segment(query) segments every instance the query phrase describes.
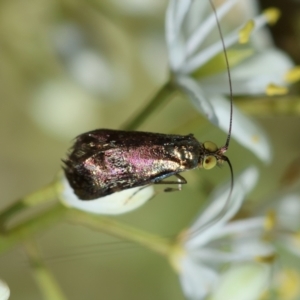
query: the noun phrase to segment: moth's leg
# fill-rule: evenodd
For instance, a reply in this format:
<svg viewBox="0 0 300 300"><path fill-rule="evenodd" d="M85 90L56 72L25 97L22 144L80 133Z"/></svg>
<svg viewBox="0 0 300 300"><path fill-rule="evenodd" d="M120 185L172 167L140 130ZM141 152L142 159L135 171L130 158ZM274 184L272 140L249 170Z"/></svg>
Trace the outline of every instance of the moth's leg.
<svg viewBox="0 0 300 300"><path fill-rule="evenodd" d="M180 191L182 188L182 184L187 184L187 183L186 179L182 176L178 174L173 175L177 177L177 181L173 180L167 181L169 180L163 180L155 182L152 183L155 184L174 184L179 186L177 188L173 188L169 187L163 190L166 192ZM128 203L131 199L145 188L149 187L149 184L139 188L139 189L135 191L128 197L124 203L124 204ZM150 200L156 196L157 194L157 192L155 192L149 200Z"/></svg>
<svg viewBox="0 0 300 300"><path fill-rule="evenodd" d="M163 180L156 182L153 183L156 184L174 184L178 185L178 188L173 188L169 187L164 190L166 192L180 191L182 188L182 184L187 184L187 183L186 179L182 176L178 174L173 175L177 177L177 181L173 181Z"/></svg>

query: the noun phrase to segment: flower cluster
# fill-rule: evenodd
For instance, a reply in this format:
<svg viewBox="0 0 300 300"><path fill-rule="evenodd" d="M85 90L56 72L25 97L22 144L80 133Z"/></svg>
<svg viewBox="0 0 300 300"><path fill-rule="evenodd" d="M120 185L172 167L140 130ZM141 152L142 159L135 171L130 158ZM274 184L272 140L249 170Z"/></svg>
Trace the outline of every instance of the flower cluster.
<svg viewBox="0 0 300 300"><path fill-rule="evenodd" d="M189 95L189 97L196 109L215 125L228 133L229 116L229 103L226 97L229 93L228 75L224 63L220 57L224 50L220 36L212 34L217 30L216 16L212 13L207 17L202 13L207 11L208 1L189 1L171 0L167 10L166 21L166 37L169 54L169 62L173 79L179 88ZM234 95L255 95L280 93L287 84L286 76L293 67L293 63L283 52L271 47L263 49L243 48L232 51L231 47L239 43L244 43L249 40L249 34L259 30L268 23L273 23L278 17L279 12L275 9L271 9L243 24L239 24L229 33L224 36L224 43L228 52L232 85ZM253 122L234 106L232 136L242 145L247 148L264 161L269 162L271 158L271 152L267 137L259 126ZM228 0L215 11L220 21L240 0Z"/></svg>
<svg viewBox="0 0 300 300"><path fill-rule="evenodd" d="M189 299L202 299L216 288L220 277L220 267L226 263L256 262L258 258L273 256L274 251L273 247L267 243L263 241L264 225L265 221L265 217L258 217L230 222L240 208L246 196L254 187L258 179L258 172L256 168L252 167L245 171L237 178L234 190L231 196L228 208L224 215L212 223L211 220L215 220L217 216L224 206L226 202L230 187L221 187L214 193L209 201L210 205L205 209L187 231L183 232L175 245L170 257L172 263L179 275L184 293ZM259 286L258 290L260 293L265 286ZM256 294L257 290L252 291Z"/></svg>

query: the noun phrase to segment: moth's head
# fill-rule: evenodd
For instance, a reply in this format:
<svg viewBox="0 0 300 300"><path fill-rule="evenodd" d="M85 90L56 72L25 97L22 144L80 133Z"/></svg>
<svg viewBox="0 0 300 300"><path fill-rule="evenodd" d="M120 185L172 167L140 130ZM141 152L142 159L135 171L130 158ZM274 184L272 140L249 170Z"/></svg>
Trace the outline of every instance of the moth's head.
<svg viewBox="0 0 300 300"><path fill-rule="evenodd" d="M199 167L201 167L207 170L209 170L213 168L217 165L223 162L228 160L226 156L222 154L228 150L223 148L225 147L218 148L216 144L212 142L208 141L207 141L202 144L204 156L199 162Z"/></svg>

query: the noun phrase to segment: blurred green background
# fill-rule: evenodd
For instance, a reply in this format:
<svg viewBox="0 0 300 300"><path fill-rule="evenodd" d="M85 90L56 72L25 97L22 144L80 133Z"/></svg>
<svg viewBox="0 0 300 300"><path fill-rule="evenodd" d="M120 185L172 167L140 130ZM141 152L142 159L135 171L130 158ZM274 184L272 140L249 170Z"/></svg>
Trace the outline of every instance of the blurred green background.
<svg viewBox="0 0 300 300"><path fill-rule="evenodd" d="M119 128L146 104L162 84L168 79L167 56L164 39L164 17L167 1L155 0L98 1L94 0L10 0L0 2L0 138L1 142L0 161L0 209L51 181L61 166L61 161L75 136L83 132L97 128ZM73 300L90 299L125 299L137 300L184 299L177 277L165 259L143 248L85 228L65 223L60 223L34 237L45 262L68 298ZM229 178L229 169L225 166L208 172L197 170L184 174L189 183L180 193L161 194L136 211L117 218L139 228L165 236L175 235L190 223L214 186ZM251 154L233 140L228 153L236 173L251 164L257 165L261 171L261 179L257 188L250 198L254 203L276 194L283 171L300 155L300 124L299 111L293 110L284 114L261 114L258 110L254 116L268 134L274 150L274 161L266 167ZM156 132L187 134L193 132L200 141L212 140L221 146L225 141L226 135L201 118L183 96L177 96L174 101L146 122L140 129ZM21 244L0 257L0 277L11 287L11 300L39 300L42 296L33 278L24 249ZM277 45L289 52L296 62L300 63L300 18L299 1L264 1L262 7L282 5L283 18L272 30ZM299 86L294 86L286 101L299 101Z"/></svg>

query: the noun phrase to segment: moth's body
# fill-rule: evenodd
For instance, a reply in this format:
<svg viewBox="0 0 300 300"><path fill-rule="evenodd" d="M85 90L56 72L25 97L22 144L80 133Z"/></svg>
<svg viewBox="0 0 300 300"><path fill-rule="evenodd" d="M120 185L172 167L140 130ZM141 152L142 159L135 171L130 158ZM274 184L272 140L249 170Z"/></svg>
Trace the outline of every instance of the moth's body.
<svg viewBox="0 0 300 300"><path fill-rule="evenodd" d="M104 129L99 129L82 134L77 137L71 152L65 162L65 174L76 195L83 200L90 200L105 196L126 189L159 182L165 178L187 170L190 170L202 165L204 157L207 153L207 149L190 134L185 136L133 131L123 131Z"/></svg>

